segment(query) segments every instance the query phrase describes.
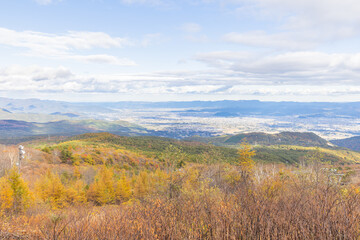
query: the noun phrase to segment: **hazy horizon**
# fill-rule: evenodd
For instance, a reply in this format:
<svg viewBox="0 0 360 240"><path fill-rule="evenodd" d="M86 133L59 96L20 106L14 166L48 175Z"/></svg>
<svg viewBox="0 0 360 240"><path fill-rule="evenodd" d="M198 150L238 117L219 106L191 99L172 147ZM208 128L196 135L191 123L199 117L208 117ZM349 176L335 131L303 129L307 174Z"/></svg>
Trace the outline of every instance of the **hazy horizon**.
<svg viewBox="0 0 360 240"><path fill-rule="evenodd" d="M148 103L175 102L210 102L233 101L248 101L271 102L275 102L279 103L283 102L306 103L360 103L360 99L359 101L320 101L310 100L306 101L284 100L274 100L268 99L270 100L248 99L211 99L207 100L202 99L184 100L179 100L181 99L175 100L168 99L164 100L142 100L144 101L138 100L130 100L106 101L96 100L92 101L89 99L88 101L84 100L82 101L80 100L76 101L72 99L60 99L29 97L23 97L25 98L17 97L19 98L6 97L0 96L0 100L2 98L14 100L29 100L52 101L62 102L75 103L106 103L129 102L135 102L133 103L140 102Z"/></svg>

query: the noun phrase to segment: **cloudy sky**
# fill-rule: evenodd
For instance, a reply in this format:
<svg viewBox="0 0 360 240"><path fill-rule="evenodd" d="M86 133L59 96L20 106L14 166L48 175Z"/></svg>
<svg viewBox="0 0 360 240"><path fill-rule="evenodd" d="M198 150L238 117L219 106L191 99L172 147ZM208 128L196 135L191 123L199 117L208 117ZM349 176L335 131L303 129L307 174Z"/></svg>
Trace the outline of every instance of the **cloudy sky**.
<svg viewBox="0 0 360 240"><path fill-rule="evenodd" d="M360 101L360 2L355 0L77 0L0 0L0 97L53 99L71 101L106 101L139 100L143 101L251 99L282 101Z"/></svg>

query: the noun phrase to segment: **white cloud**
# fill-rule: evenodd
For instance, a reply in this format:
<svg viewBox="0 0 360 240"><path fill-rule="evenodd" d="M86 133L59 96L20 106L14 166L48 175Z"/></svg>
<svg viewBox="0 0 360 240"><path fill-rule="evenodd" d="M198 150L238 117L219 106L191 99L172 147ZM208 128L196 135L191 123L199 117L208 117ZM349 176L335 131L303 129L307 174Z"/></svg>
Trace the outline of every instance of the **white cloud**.
<svg viewBox="0 0 360 240"><path fill-rule="evenodd" d="M202 28L201 27L199 24L195 23L186 23L182 25L181 28L184 32L189 33L196 33L200 32Z"/></svg>
<svg viewBox="0 0 360 240"><path fill-rule="evenodd" d="M311 19L314 22L321 22L326 24L331 23L357 23L360 19L359 13L360 9L359 1L355 0L329 0L325 1L319 0L315 1L309 0L294 1L282 0L256 0L251 2L255 3L256 7L267 11L268 14L280 14L284 16L295 16L294 20L301 19L310 21L307 23L310 24ZM248 1L238 1L241 2L250 2Z"/></svg>
<svg viewBox="0 0 360 240"><path fill-rule="evenodd" d="M180 28L185 34L184 39L193 42L203 43L208 41L208 39L207 35L201 33L202 29L201 25L200 25L196 23L184 23Z"/></svg>
<svg viewBox="0 0 360 240"><path fill-rule="evenodd" d="M315 0L317 1L309 0L294 1L284 0L217 0L209 1L203 0L204 3L209 2L217 2L223 5L231 5L231 9L235 4L241 12L242 8L248 11L252 9L256 11L249 11L252 13L262 14L262 16L280 17L294 19L291 17L313 20L313 22L334 23L356 23L360 18L359 14L360 8L359 2L356 0Z"/></svg>
<svg viewBox="0 0 360 240"><path fill-rule="evenodd" d="M287 49L293 50L310 49L316 46L319 39L318 39L313 35L310 37L299 34L285 32L273 34L268 34L263 31L251 31L253 32L237 33L235 32L229 33L224 36L224 40L228 42L237 43L257 47L268 47L282 50Z"/></svg>
<svg viewBox="0 0 360 240"><path fill-rule="evenodd" d="M258 55L250 53L232 52L214 52L199 54L194 59L203 62L211 66L219 69L233 71L233 75L253 81L253 84L291 84L316 85L331 84L350 84L359 85L360 71L360 53L348 54L331 54L320 52L314 52L308 51L306 52L290 52L281 54L269 55Z"/></svg>
<svg viewBox="0 0 360 240"><path fill-rule="evenodd" d="M303 96L308 97L308 101L314 101L317 97L322 96L332 97L347 96L355 96L360 95L360 87L358 86L308 86L288 85L274 86L258 85L252 85L248 86L235 86L229 89L228 94L236 95L237 94L242 95L265 96L284 96L293 99L293 97L299 97Z"/></svg>
<svg viewBox="0 0 360 240"><path fill-rule="evenodd" d="M151 101L162 101L172 99L176 100L217 99L258 99L268 101L280 100L311 101L356 101L360 96L360 85L353 82L346 83L333 81L329 83L313 81L313 85L308 85L285 80L282 84L276 84L276 77L270 75L265 80L257 75L251 75L247 76L231 70L184 71L137 74L111 75L107 74L97 75L85 75L75 73L64 67L52 68L44 68L37 66L22 67L18 65L0 69L0 95L10 97L37 97L54 98L62 100L66 97L70 100L79 99L83 101L104 101L131 100L138 101L144 100Z"/></svg>
<svg viewBox="0 0 360 240"><path fill-rule="evenodd" d="M4 28L0 28L0 44L19 48L23 48L27 50L26 55L68 59L77 59L89 62L107 63L120 65L123 63L129 65L130 60L120 59L114 56L104 55L80 55L75 52L80 50L84 50L118 48L132 44L125 38L112 37L105 33L101 32L82 32L70 31L64 34L52 34L30 31L16 31Z"/></svg>
<svg viewBox="0 0 360 240"><path fill-rule="evenodd" d="M123 66L135 66L136 64L135 62L129 59L123 58L121 58L121 59L114 56L108 55L102 54L104 55L84 55L86 56L78 55L70 56L67 58L72 59L79 60L85 62L93 63L108 64Z"/></svg>
<svg viewBox="0 0 360 240"><path fill-rule="evenodd" d="M65 34L52 34L30 31L24 31L20 32L4 28L0 28L0 44L17 47L22 47L35 52L47 54L48 52L53 53L63 53L64 51L68 51L76 49L108 48L113 47L120 47L129 44L128 40L123 38L114 38L105 33L99 32L80 32L70 31Z"/></svg>
<svg viewBox="0 0 360 240"><path fill-rule="evenodd" d="M311 0L292 1L286 0L227 0L220 3L234 4L238 6L237 11L243 16L244 14L249 15L259 21L268 22L260 29L247 32L233 32L229 33L224 36L225 41L246 45L260 47L269 47L279 50L283 49L298 50L312 49L324 43L356 37L360 36L360 3L356 0L331 0L325 1L319 0L315 1Z"/></svg>
<svg viewBox="0 0 360 240"><path fill-rule="evenodd" d="M164 72L141 74L107 75L87 75L77 74L64 67L52 68L45 68L37 66L29 66L27 67L15 66L0 69L0 87L1 91L9 92L13 91L42 92L61 94L68 93L108 93L133 94L141 96L147 94L161 95L162 94L199 95L199 94L231 96L251 95L254 96L315 96L319 95L328 96L352 95L355 96L360 94L360 83L352 81L345 81L336 75L329 81L314 81L315 75L310 78L292 77L288 78L280 78L275 74L271 75L259 72L253 73L243 73L232 70L204 71L199 72L193 71ZM282 80L281 84L276 82ZM307 82L301 82L305 79Z"/></svg>

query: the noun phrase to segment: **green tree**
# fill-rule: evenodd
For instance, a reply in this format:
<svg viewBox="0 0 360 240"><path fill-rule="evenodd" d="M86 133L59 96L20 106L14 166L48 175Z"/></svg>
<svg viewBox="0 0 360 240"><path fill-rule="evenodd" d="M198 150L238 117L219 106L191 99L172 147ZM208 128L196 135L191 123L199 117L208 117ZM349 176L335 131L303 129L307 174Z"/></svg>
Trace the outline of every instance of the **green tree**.
<svg viewBox="0 0 360 240"><path fill-rule="evenodd" d="M61 159L63 163L71 162L73 160L73 156L71 151L69 146L68 148L65 147L61 150L60 155L60 159Z"/></svg>
<svg viewBox="0 0 360 240"><path fill-rule="evenodd" d="M174 171L176 169L183 166L185 162L187 156L186 155L181 149L171 144L170 145L166 147L166 148L162 153L160 158L164 163L165 170L169 173Z"/></svg>

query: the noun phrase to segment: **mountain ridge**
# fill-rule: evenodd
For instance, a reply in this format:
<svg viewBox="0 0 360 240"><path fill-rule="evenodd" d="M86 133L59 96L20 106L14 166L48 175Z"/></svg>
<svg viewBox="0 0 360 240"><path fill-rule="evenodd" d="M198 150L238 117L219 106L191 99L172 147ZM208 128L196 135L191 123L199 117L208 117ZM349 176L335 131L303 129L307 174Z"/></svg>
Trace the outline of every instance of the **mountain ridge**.
<svg viewBox="0 0 360 240"><path fill-rule="evenodd" d="M259 132L245 133L233 135L226 135L217 137L207 138L201 137L197 137L187 138L187 140L194 140L202 142L212 143L216 145L222 146L226 146L239 145L242 141L246 139L250 144L257 145L262 145L266 146L275 145L288 145L309 146L313 146L330 147L329 142L314 133L310 132L295 132L285 131L287 132L273 133L274 134Z"/></svg>
<svg viewBox="0 0 360 240"><path fill-rule="evenodd" d="M97 132L110 131L116 133L129 134L127 135L136 134L140 134L147 133L147 130L141 126L124 121L114 121L88 120L63 120L43 123L33 122L20 121L16 120L0 120L0 135L2 138L13 137L24 137L46 135L73 135L91 132Z"/></svg>

